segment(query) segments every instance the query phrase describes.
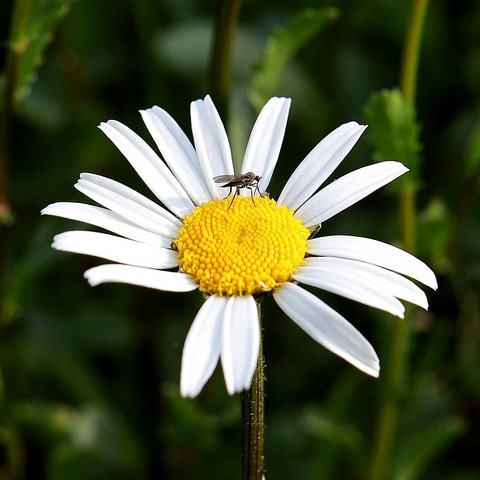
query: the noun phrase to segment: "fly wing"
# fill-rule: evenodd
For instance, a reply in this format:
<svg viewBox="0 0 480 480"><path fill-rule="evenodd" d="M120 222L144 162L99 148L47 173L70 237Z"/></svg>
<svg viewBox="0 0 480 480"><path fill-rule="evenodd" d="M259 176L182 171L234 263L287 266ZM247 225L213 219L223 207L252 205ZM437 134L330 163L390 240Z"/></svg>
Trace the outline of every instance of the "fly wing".
<svg viewBox="0 0 480 480"><path fill-rule="evenodd" d="M238 180L238 175L218 175L220 176L215 176L213 179L215 183L222 183L229 182L233 181Z"/></svg>

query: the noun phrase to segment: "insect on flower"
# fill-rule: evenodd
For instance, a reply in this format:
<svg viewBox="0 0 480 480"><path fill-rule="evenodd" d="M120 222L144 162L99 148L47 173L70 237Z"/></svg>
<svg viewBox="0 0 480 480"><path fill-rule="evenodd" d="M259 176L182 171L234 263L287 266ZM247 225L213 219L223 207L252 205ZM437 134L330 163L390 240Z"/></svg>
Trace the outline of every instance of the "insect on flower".
<svg viewBox="0 0 480 480"><path fill-rule="evenodd" d="M228 182L220 187L226 187L230 188L229 194L227 196L231 194L234 187L235 191L231 202L228 208L230 208L236 196L238 195L241 188L245 188L250 190L253 203L256 207L253 196L256 191L261 197L262 195L259 189L258 184L262 177L252 172L246 172L248 173L241 174L227 175L229 174L216 176L213 179L215 183L221 183Z"/></svg>

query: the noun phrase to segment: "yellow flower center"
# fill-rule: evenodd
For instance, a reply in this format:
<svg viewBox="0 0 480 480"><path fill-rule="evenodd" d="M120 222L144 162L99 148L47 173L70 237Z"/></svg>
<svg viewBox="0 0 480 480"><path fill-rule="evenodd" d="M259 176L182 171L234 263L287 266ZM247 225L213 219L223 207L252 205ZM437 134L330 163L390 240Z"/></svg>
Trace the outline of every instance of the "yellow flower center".
<svg viewBox="0 0 480 480"><path fill-rule="evenodd" d="M274 200L258 196L254 197L255 205L250 197L237 196L231 205L231 195L224 200L216 199L199 206L185 219L178 238L174 243L178 252L178 262L181 270L191 275L199 285L201 291L227 296L252 294L252 295L271 290L290 280L291 276L304 261L307 240L310 233L300 220L293 218L293 211L284 206L277 206Z"/></svg>

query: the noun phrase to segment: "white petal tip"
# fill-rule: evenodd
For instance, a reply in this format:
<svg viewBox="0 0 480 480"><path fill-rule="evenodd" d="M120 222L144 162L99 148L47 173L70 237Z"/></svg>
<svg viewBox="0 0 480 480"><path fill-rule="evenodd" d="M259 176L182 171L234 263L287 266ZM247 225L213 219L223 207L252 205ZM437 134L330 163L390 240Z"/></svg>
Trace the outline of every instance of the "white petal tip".
<svg viewBox="0 0 480 480"><path fill-rule="evenodd" d="M84 277L87 281L89 284L89 285L93 287L98 285L101 283L98 277L96 277L93 273L92 275L91 269L84 272Z"/></svg>
<svg viewBox="0 0 480 480"><path fill-rule="evenodd" d="M192 389L190 389L186 387L181 387L180 390L180 394L182 398L191 399L192 399L198 396L199 392Z"/></svg>
<svg viewBox="0 0 480 480"><path fill-rule="evenodd" d="M51 248L58 250L63 250L62 245L63 242L62 241L63 237L62 234L58 234L53 237L53 241L51 245Z"/></svg>
<svg viewBox="0 0 480 480"><path fill-rule="evenodd" d="M370 365L356 365L354 364L357 368L367 375L372 377L377 378L380 376L380 363L377 357L376 359L372 359L372 364Z"/></svg>
<svg viewBox="0 0 480 480"><path fill-rule="evenodd" d="M371 361L366 363L353 362L349 359L345 359L363 373L371 377L376 378L380 377L380 362L377 356L371 359Z"/></svg>
<svg viewBox="0 0 480 480"><path fill-rule="evenodd" d="M226 387L227 393L231 396L236 395L234 394L239 394L242 392L250 389L253 376L253 374L249 375L250 379L245 381L246 382L238 382L237 378L238 385L233 384L234 381L235 383L235 379L229 379L225 378Z"/></svg>
<svg viewBox="0 0 480 480"><path fill-rule="evenodd" d="M231 396L242 393L244 391L246 391L250 388L248 387L245 388L241 387L238 388L226 386L227 393Z"/></svg>

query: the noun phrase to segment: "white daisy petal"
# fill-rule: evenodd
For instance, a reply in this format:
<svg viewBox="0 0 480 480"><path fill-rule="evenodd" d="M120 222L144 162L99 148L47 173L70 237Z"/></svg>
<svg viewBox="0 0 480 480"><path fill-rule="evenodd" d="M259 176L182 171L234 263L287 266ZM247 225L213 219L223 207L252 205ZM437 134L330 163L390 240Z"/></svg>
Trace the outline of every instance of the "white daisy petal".
<svg viewBox="0 0 480 480"><path fill-rule="evenodd" d="M290 98L277 98L275 97L270 99L261 111L255 123L250 136L243 161L241 173L245 173L251 171L262 177L261 184L263 190L267 190L275 167L277 162L284 136L291 102ZM248 191L244 194L248 195Z"/></svg>
<svg viewBox="0 0 480 480"><path fill-rule="evenodd" d="M51 247L59 250L98 257L125 264L151 268L166 269L178 266L177 253L171 249L150 245L111 235L97 232L85 231L68 231L55 236Z"/></svg>
<svg viewBox="0 0 480 480"><path fill-rule="evenodd" d="M394 297L383 292L380 293L375 290L374 286L354 284L351 283L351 278L346 277L339 275L332 279L327 279L318 277L319 273L315 272L302 271L292 276L295 280L301 283L319 288L358 302L387 312L400 318L404 318L405 309L402 303Z"/></svg>
<svg viewBox="0 0 480 480"><path fill-rule="evenodd" d="M83 173L79 176L82 181L91 183L91 184L105 189L122 196L124 199L132 201L159 215L173 224L178 225L182 225L182 221L167 210L153 201L129 187L109 178L97 174L87 173Z"/></svg>
<svg viewBox="0 0 480 480"><path fill-rule="evenodd" d="M342 125L328 135L321 141L317 145L301 163L293 173L283 189L278 199L277 204L283 204L294 210L300 207L313 194L338 166L353 147L367 127L354 122L350 122Z"/></svg>
<svg viewBox="0 0 480 480"><path fill-rule="evenodd" d="M187 215L194 209L194 205L181 185L172 173L149 145L145 141L129 128L118 121L111 120L105 123L101 123L99 127L123 154L145 183L160 201L171 211L181 218Z"/></svg>
<svg viewBox="0 0 480 480"><path fill-rule="evenodd" d="M260 341L260 331L256 303L251 295L229 297L225 311L224 323L222 336L221 359L228 394L234 394L250 387L258 358Z"/></svg>
<svg viewBox="0 0 480 480"><path fill-rule="evenodd" d="M86 204L70 202L58 202L48 206L41 211L41 215L50 215L80 221L102 228L126 238L147 244L170 248L172 239L149 231L138 226L126 220L116 213L104 208Z"/></svg>
<svg viewBox="0 0 480 480"><path fill-rule="evenodd" d="M93 200L118 214L129 221L141 227L162 235L172 238L177 238L179 229L182 224L179 220L167 211L147 198L127 187L117 182L98 175L83 173L80 177L79 181L75 184L75 188Z"/></svg>
<svg viewBox="0 0 480 480"><path fill-rule="evenodd" d="M328 185L312 197L295 212L295 218L301 218L306 227L318 225L362 199L381 187L387 184L409 170L402 163L391 161L386 161L361 168L342 177Z"/></svg>
<svg viewBox="0 0 480 480"><path fill-rule="evenodd" d="M216 132L217 141L221 154L220 158L223 160L223 170L228 170L233 167L233 162L231 156L231 149L228 137L224 125L218 112L209 94L204 97L204 105L206 108L210 117L212 126L212 130Z"/></svg>
<svg viewBox="0 0 480 480"><path fill-rule="evenodd" d="M197 289L198 285L193 281L190 275L178 272L165 271L127 265L111 264L97 266L85 271L84 276L92 287L105 283L122 283L171 292L188 292Z"/></svg>
<svg viewBox="0 0 480 480"><path fill-rule="evenodd" d="M220 355L221 338L227 301L226 297L222 297L215 295L211 295L205 302L197 314L190 328L186 338L183 350L181 372L180 389L182 397L196 397L200 392L214 371L219 359Z"/></svg>
<svg viewBox="0 0 480 480"><path fill-rule="evenodd" d="M170 115L158 106L155 106L151 108L140 112L144 121L158 148L170 169L193 201L197 206L212 199L201 170L197 155L193 146L188 138L180 127Z"/></svg>
<svg viewBox="0 0 480 480"><path fill-rule="evenodd" d="M379 360L371 345L348 321L321 300L296 284L302 282L402 317L404 312L403 300L428 308L426 295L411 279L436 288L435 275L426 265L411 255L384 243L360 237L334 236L310 239L304 249L307 232L302 226L314 227L406 172L407 168L398 162L388 161L359 169L319 189L359 139L366 127L353 122L342 125L318 143L291 176L276 203L262 197L256 204L246 197L253 193L244 188L231 211L232 202L209 201L227 194L220 183L215 183L214 177L234 174L231 149L224 125L210 97L190 103L194 146L173 118L159 106L141 111L142 118L159 151L160 156L130 128L112 119L99 127L123 154L160 202L155 202L119 182L94 174L83 173L75 187L100 206L61 202L47 206L41 213L85 222L115 234L81 231L65 232L54 237L53 247L60 250L101 257L117 263L98 266L87 270L84 275L92 287L106 282L123 283L165 291L184 292L200 289L209 296L197 314L187 335L183 351L180 388L183 397L196 397L213 373L220 358L228 394L233 394L249 388L257 365L261 335L256 301L253 296L260 289L272 294L279 307L316 341L369 375L379 376ZM284 137L291 99L271 98L261 111L251 132L240 173L252 172L262 177L259 188L265 192L271 180ZM273 237L272 264L286 253L294 264L267 268L252 260L243 271L237 267L246 261L229 242L223 242L225 234L246 245L254 243L268 249ZM276 288L272 288L272 277L292 279ZM262 226L266 222L274 229L242 228L252 223ZM228 256L229 268L219 268Z"/></svg>
<svg viewBox="0 0 480 480"><path fill-rule="evenodd" d="M293 276L295 280L313 286L324 289L370 306L381 309L403 318L404 308L397 298L408 301L425 309L428 309L428 301L423 291L412 282L396 273L378 266L354 260L325 257L308 257L305 265L301 266Z"/></svg>
<svg viewBox="0 0 480 480"><path fill-rule="evenodd" d="M275 300L281 309L299 326L315 340L334 353L371 376L378 377L380 368L378 358L372 346L348 321L318 298L302 288L292 283L287 283L273 293Z"/></svg>
<svg viewBox="0 0 480 480"><path fill-rule="evenodd" d="M332 235L334 236L319 237L308 241L307 252L313 255L353 259L373 264L413 278L434 289L438 288L434 272L423 262L409 253L394 246L375 240L361 237L341 235Z"/></svg>
<svg viewBox="0 0 480 480"><path fill-rule="evenodd" d="M213 177L224 174L233 174L234 172L230 146L226 132L218 113L210 97L206 96L204 100L198 100L191 103L191 114L192 130L196 149L203 175L209 190L212 197L220 197L220 187L213 182Z"/></svg>
<svg viewBox="0 0 480 480"><path fill-rule="evenodd" d="M355 284L351 284L351 278L345 278L341 274L332 279L326 279L318 276L318 272L303 271L292 276L297 282L323 289L352 300L387 312L400 318L404 317L405 308L401 302L391 295L377 292L372 286Z"/></svg>

